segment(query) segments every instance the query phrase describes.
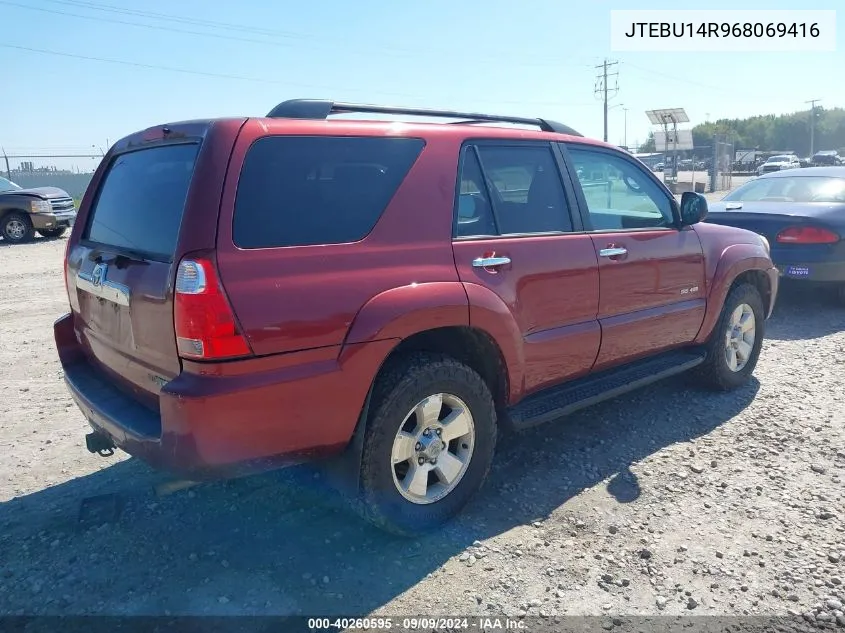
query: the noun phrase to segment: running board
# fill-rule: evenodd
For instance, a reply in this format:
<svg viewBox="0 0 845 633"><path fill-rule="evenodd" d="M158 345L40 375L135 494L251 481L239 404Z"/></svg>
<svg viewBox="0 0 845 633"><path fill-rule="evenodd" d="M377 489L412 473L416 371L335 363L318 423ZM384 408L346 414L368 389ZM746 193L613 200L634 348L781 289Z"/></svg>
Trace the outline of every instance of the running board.
<svg viewBox="0 0 845 633"><path fill-rule="evenodd" d="M532 394L507 411L513 429L520 430L548 422L579 410L699 366L706 357L704 350L693 349L666 353L582 378Z"/></svg>

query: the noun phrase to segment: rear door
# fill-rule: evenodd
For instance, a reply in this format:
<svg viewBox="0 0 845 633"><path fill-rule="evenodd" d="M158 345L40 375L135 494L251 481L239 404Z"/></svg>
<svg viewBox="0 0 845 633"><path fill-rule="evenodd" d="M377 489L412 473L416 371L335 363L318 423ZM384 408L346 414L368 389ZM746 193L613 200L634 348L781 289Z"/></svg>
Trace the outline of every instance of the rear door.
<svg viewBox="0 0 845 633"><path fill-rule="evenodd" d="M696 232L689 227L679 230L676 225L675 206L671 196L642 164L620 151L583 144L569 144L564 151L578 182L577 191L584 224L589 229L598 262L601 292L598 316L602 332L601 348L596 364L598 370L691 342L695 339L704 318L706 303L705 271L703 250Z"/></svg>
<svg viewBox="0 0 845 633"><path fill-rule="evenodd" d="M601 336L596 317L599 299L597 261L591 240L571 213L573 192L567 179L562 179L557 154L549 142L499 142L489 141L464 145L461 157L453 247L458 274L470 293L470 322L473 323L472 286L482 286L498 296L514 318L522 336L525 365L524 393L589 372L595 360Z"/></svg>
<svg viewBox="0 0 845 633"><path fill-rule="evenodd" d="M176 376L181 370L174 337L171 277L183 215L200 144L197 139L192 141L172 142L121 153L112 157L100 181L77 243L70 250L67 265L68 292L78 339L94 364L141 399L153 404L162 384Z"/></svg>

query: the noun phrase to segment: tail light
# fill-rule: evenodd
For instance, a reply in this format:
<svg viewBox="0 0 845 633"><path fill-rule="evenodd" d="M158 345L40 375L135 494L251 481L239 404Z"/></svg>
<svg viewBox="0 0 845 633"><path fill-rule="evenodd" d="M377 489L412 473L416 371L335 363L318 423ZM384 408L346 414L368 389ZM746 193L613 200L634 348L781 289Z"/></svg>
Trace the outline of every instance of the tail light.
<svg viewBox="0 0 845 633"><path fill-rule="evenodd" d="M251 354L251 350L245 337L239 330L233 311L220 282L214 265L208 258L183 259L178 266L175 286L174 323L179 354L182 358L207 360L239 357Z"/></svg>
<svg viewBox="0 0 845 633"><path fill-rule="evenodd" d="M782 230L776 237L778 243L811 244L829 244L839 242L840 236L829 230L822 228L807 226L796 226Z"/></svg>

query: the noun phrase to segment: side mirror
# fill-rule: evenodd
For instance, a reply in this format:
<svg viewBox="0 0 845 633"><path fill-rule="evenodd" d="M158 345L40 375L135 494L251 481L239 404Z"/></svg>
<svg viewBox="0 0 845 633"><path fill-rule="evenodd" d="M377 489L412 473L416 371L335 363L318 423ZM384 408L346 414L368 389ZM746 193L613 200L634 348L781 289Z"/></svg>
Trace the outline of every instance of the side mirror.
<svg viewBox="0 0 845 633"><path fill-rule="evenodd" d="M704 220L708 213L708 204L706 199L703 195L693 192L686 191L682 193L680 205L680 218L682 226L691 226Z"/></svg>

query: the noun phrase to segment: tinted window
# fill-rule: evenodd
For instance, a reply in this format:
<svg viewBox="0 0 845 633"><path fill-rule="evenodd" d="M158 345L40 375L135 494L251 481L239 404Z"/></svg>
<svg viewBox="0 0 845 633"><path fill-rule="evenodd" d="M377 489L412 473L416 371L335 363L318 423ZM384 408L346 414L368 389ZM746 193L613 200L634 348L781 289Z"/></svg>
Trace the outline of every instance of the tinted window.
<svg viewBox="0 0 845 633"><path fill-rule="evenodd" d="M140 251L154 258L169 259L173 256L198 148L196 144L162 146L128 153L114 158L103 181L93 207L85 238L101 244Z"/></svg>
<svg viewBox="0 0 845 633"><path fill-rule="evenodd" d="M257 140L249 150L239 180L235 209L233 231L234 241L240 248L259 248L344 243L358 241L371 231L422 150L424 143L420 139L356 137L295 137L273 136Z"/></svg>
<svg viewBox="0 0 845 633"><path fill-rule="evenodd" d="M643 169L631 160L606 152L570 147L570 153L587 205L592 228L596 230L620 230L671 226L673 222L671 202L668 196Z"/></svg>
<svg viewBox="0 0 845 633"><path fill-rule="evenodd" d="M462 237L471 236L489 236L498 234L491 205L486 190L480 166L473 148L469 146L463 150L463 156L456 219L456 236Z"/></svg>
<svg viewBox="0 0 845 633"><path fill-rule="evenodd" d="M572 230L571 216L556 163L550 147L532 146L527 145L523 147L479 145L478 149L491 200L496 216L498 232L503 235L525 233L566 232ZM476 168L471 162L467 167Z"/></svg>

